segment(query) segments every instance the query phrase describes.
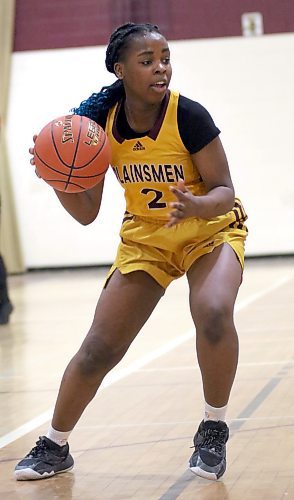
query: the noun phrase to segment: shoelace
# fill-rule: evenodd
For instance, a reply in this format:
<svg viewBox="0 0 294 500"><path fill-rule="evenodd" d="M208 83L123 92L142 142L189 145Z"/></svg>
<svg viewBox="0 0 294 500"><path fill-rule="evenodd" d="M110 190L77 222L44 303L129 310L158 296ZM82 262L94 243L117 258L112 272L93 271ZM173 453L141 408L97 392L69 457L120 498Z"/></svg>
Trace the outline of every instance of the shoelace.
<svg viewBox="0 0 294 500"><path fill-rule="evenodd" d="M202 435L203 439L201 443L201 446L207 446L209 449L214 448L217 453L221 453L222 451L222 447L225 443L226 434L225 431L221 431L213 429L208 429L201 432L201 437Z"/></svg>
<svg viewBox="0 0 294 500"><path fill-rule="evenodd" d="M48 448L48 446L46 442L40 438L39 439L36 443L36 445L30 452L27 456L27 457L31 457L35 458L39 457L42 452L47 450Z"/></svg>

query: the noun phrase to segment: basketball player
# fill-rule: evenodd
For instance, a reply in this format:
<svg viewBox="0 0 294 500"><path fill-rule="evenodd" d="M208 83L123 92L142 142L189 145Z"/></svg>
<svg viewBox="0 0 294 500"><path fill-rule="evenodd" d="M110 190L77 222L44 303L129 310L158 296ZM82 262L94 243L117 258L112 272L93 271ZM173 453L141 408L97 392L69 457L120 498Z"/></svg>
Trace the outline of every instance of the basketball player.
<svg viewBox="0 0 294 500"><path fill-rule="evenodd" d="M244 243L247 233L244 223L246 216L241 203L235 196L226 158L219 136L220 132L207 111L199 104L168 89L172 73L168 43L155 25L128 23L118 28L111 36L106 53L106 68L118 78L113 85L106 87L83 102L73 112L93 118L106 129L112 147L112 166L118 180L125 190L126 210L120 233L121 239L116 258L98 302L91 327L79 350L70 362L63 377L51 425L46 436L41 437L27 456L16 465L15 474L17 480L40 479L72 469L74 461L69 452L68 438L84 410L95 394L104 377L122 358L171 282L186 273L190 291L190 309L197 333L196 340L197 354L202 376L205 402L202 421L194 437L195 450L190 459L190 468L196 474L208 479L219 479L226 469L226 444L230 432L225 422L228 401L236 370L238 354L238 341L233 319L234 304L241 280L244 260ZM64 208L82 224L90 224L99 212L103 187L101 183L88 191L76 194L56 193ZM112 314L115 303L116 315Z"/></svg>

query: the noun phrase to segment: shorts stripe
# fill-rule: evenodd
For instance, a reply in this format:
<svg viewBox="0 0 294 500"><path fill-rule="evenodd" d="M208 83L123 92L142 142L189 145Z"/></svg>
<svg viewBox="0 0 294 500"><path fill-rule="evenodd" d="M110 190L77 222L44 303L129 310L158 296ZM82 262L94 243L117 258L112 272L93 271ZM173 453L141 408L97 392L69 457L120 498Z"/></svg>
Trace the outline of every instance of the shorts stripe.
<svg viewBox="0 0 294 500"><path fill-rule="evenodd" d="M244 223L247 219L247 215L240 201L236 199L235 202L234 207L232 210L235 216L235 221L230 224L229 227L239 229L248 232L248 230L245 224Z"/></svg>

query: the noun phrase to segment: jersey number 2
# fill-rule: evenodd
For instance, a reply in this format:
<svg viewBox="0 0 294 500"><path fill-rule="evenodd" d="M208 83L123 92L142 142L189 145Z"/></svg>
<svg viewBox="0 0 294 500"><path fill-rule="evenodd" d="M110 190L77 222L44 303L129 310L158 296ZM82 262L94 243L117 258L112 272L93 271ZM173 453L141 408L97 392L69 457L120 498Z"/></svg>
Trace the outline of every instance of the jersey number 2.
<svg viewBox="0 0 294 500"><path fill-rule="evenodd" d="M163 193L160 191L153 189L145 188L141 190L141 193L147 195L151 192L155 195L154 196L148 203L147 202L149 209L155 209L164 208L168 205L164 202L160 202L159 200L163 197Z"/></svg>

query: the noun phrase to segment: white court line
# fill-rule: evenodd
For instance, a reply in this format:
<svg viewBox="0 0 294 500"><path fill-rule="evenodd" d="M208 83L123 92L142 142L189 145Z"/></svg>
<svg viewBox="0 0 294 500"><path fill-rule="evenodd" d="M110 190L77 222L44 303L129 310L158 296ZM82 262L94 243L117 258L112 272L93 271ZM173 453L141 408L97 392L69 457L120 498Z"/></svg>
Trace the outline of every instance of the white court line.
<svg viewBox="0 0 294 500"><path fill-rule="evenodd" d="M100 387L100 390L109 386L137 371L144 366L173 350L188 340L194 337L195 333L194 328L184 334L177 337L164 345L132 363L128 367L109 373L105 378ZM51 420L54 408L52 407L38 416L10 432L0 438L0 449L42 425ZM287 283L292 279L292 275L282 278L272 285L259 292L253 294L236 305L235 312L238 312L261 298Z"/></svg>
<svg viewBox="0 0 294 500"><path fill-rule="evenodd" d="M197 366L196 364L194 365L188 366L175 366L167 367L159 368L161 367L151 368L142 368L137 371L147 373L150 372L154 372L183 371L191 371L199 368ZM250 362L238 363L238 367L260 366L281 365L290 364L294 364L294 360L290 359L290 360L285 359L280 361L257 362Z"/></svg>
<svg viewBox="0 0 294 500"><path fill-rule="evenodd" d="M78 425L78 430L94 430L107 428L118 428L151 427L169 426L182 425L191 425L195 426L195 419L193 420L177 421L147 422L133 423L135 422L127 423L109 424L85 425ZM294 415L278 415L274 416L254 417L231 418L227 417L227 421L231 423L233 422L246 421L259 421L290 420L294 420Z"/></svg>
<svg viewBox="0 0 294 500"><path fill-rule="evenodd" d="M259 332L264 330L264 327L260 326L256 327L242 329L242 333L244 334L253 333ZM293 328L291 325L290 327L284 326L279 326L279 331L286 332L293 332ZM276 333L278 329L274 328L268 327L266 329L267 333Z"/></svg>
<svg viewBox="0 0 294 500"><path fill-rule="evenodd" d="M275 338L264 338L262 337L254 338L254 344L261 343L264 345L267 344L275 343L279 342L281 344L289 341L293 342L294 339L293 334L293 326L292 328L292 335L290 336L285 337L277 336L277 334ZM242 336L241 341L243 345L247 343L252 343L253 339L252 337L250 338L251 337L244 338L244 332L242 329ZM277 329L276 327L275 333L277 333ZM279 334L280 332L280 326L279 328Z"/></svg>

